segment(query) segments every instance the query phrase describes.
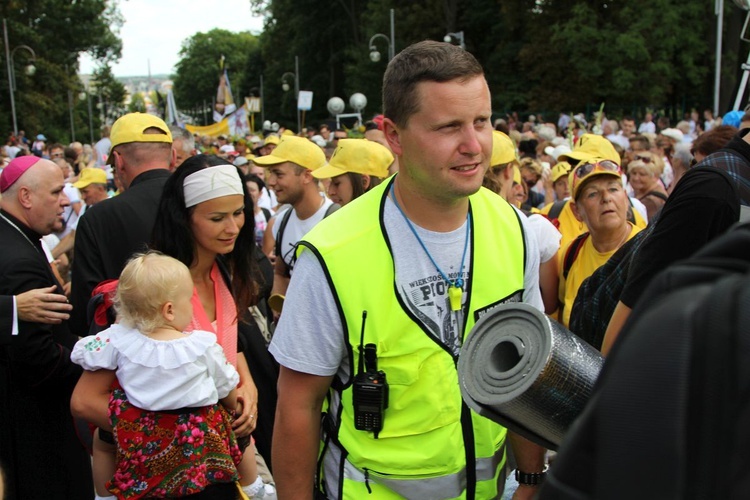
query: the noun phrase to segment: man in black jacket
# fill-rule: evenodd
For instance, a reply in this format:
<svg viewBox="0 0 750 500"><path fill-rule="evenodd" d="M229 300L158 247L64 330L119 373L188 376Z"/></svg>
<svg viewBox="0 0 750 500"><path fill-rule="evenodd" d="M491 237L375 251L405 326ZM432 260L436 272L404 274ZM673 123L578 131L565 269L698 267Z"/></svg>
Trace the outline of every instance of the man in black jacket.
<svg viewBox="0 0 750 500"><path fill-rule="evenodd" d="M74 500L93 497L89 456L77 437L69 405L71 394L82 370L70 361L70 350L79 337L71 333L66 322L54 325L23 321L18 322L18 335L11 336L10 342L0 348L0 464L5 472L7 492L5 499L61 498ZM0 295L16 295L33 289L56 286L57 293L62 293L61 284L56 280L40 241L41 236L61 229L63 209L70 203L63 191L64 181L61 169L51 161L32 156L18 157L8 165L0 176L1 207L0 216L0 242L3 257L0 261Z"/></svg>
<svg viewBox="0 0 750 500"><path fill-rule="evenodd" d="M171 147L172 136L165 122L156 116L140 113L131 113L121 117L112 126L110 137L112 144L108 160L125 191L119 195L99 203L89 209L79 221L75 241L76 254L73 266L71 300L74 307L71 319L71 329L78 335L86 335L88 331L87 306L92 290L102 281L117 278L129 257L135 252L144 251L150 239L163 187L170 173L169 168L175 163L175 154Z"/></svg>

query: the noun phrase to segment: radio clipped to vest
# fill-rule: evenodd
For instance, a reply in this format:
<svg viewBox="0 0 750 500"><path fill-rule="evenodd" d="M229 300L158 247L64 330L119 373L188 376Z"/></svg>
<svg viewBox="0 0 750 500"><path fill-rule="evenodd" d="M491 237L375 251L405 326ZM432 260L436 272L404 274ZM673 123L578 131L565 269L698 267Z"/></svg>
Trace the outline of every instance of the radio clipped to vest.
<svg viewBox="0 0 750 500"><path fill-rule="evenodd" d="M377 365L377 348L375 344L364 345L365 324L367 312L363 310L361 335L359 349L358 371L354 380L353 389L354 422L356 430L372 431L376 440L384 424L385 410L388 406L388 397L389 391L385 372L378 370Z"/></svg>

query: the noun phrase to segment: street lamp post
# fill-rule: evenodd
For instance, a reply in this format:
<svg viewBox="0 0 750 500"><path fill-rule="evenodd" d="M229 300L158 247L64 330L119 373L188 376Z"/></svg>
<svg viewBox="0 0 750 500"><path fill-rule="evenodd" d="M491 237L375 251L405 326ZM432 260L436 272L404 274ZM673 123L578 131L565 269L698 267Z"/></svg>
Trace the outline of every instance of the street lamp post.
<svg viewBox="0 0 750 500"><path fill-rule="evenodd" d="M90 143L93 147L94 143L93 127L92 112L92 106L90 90L87 87L86 90L78 95L80 100L86 99L88 106L88 115L90 138Z"/></svg>
<svg viewBox="0 0 750 500"><path fill-rule="evenodd" d="M286 72L281 76L282 86L282 90L286 92L286 91L290 90L290 85L285 81L286 77L291 76L294 80L295 101L295 105L297 118L297 132L299 133L301 130L300 112L298 103L299 93L299 71L298 56L295 56L295 72Z"/></svg>
<svg viewBox="0 0 750 500"><path fill-rule="evenodd" d="M372 36L369 42L370 58L373 62L377 62L381 59L381 55L374 44L374 41L379 38L385 39L388 43L388 61L392 60L395 54L395 14L394 9L390 9L390 38L384 34L378 33Z"/></svg>
<svg viewBox="0 0 750 500"><path fill-rule="evenodd" d="M16 47L11 51L9 47L7 24L5 19L3 19L3 23L4 41L6 57L11 107L14 135L18 135L18 130L15 105L14 93L16 89L16 84L14 68L14 55L17 50L22 49L28 51L31 57L31 62L35 61L36 57L34 50L30 47L26 45L20 45ZM27 74L32 75L35 71L33 64L29 64L26 68Z"/></svg>
<svg viewBox="0 0 750 500"><path fill-rule="evenodd" d="M454 38L459 42L459 46L463 49L465 49L464 32L460 31L458 32L453 32L445 34L444 41L447 43L451 43Z"/></svg>

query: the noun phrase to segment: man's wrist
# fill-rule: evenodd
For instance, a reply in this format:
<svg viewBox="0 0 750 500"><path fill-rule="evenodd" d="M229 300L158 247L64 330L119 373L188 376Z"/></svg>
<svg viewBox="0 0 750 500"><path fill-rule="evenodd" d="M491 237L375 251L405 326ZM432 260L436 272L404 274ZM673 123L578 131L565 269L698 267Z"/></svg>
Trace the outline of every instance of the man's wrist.
<svg viewBox="0 0 750 500"><path fill-rule="evenodd" d="M527 472L517 469L515 471L515 478L519 485L525 486L529 486L533 487L541 485L546 477L547 467L545 467L542 471L536 472Z"/></svg>

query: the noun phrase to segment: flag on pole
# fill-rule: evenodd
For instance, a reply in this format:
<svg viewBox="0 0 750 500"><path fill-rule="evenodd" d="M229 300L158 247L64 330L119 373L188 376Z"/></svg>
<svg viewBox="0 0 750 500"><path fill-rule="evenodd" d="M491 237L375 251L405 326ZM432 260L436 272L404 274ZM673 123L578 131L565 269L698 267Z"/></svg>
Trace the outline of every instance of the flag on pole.
<svg viewBox="0 0 750 500"><path fill-rule="evenodd" d="M180 123L172 88L170 87L167 92L167 97L165 117L165 122L169 125L176 125L180 127L184 127L184 123Z"/></svg>
<svg viewBox="0 0 750 500"><path fill-rule="evenodd" d="M220 61L220 67L222 71L219 81L217 92L216 102L213 117L215 122L219 122L237 109L233 99L230 83L226 67L224 63L225 59L225 55L222 55Z"/></svg>

